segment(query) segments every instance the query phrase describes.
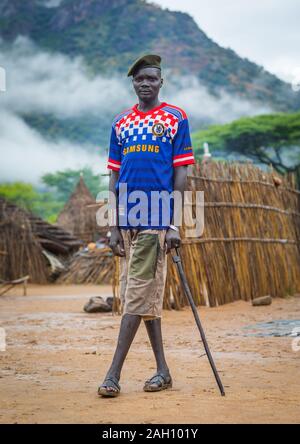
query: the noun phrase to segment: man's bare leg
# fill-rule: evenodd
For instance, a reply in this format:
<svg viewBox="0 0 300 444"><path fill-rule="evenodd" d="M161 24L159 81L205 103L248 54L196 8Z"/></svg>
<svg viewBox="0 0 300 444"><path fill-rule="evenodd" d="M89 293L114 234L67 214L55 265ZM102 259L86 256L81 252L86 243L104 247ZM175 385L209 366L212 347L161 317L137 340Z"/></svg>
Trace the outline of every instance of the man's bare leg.
<svg viewBox="0 0 300 444"><path fill-rule="evenodd" d="M157 370L158 373L168 376L169 374L169 369L165 358L162 338L161 319L157 318L158 319L144 321L150 341L156 360Z"/></svg>
<svg viewBox="0 0 300 444"><path fill-rule="evenodd" d="M133 340L140 325L141 321L141 316L137 315L125 314L122 318L120 328L117 345L113 359L112 363L108 371L105 379L111 377L115 378L119 381L123 364L127 355ZM107 386L107 391L117 391L113 387Z"/></svg>

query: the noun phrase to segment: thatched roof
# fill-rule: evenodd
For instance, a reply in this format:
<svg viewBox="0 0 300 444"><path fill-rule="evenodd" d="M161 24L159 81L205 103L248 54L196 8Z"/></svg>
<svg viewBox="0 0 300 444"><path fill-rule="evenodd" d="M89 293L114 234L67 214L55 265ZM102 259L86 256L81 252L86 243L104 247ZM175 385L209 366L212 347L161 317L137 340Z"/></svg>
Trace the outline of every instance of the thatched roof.
<svg viewBox="0 0 300 444"><path fill-rule="evenodd" d="M82 176L81 176L75 189L59 215L57 220L58 224L79 238L86 242L94 241L101 236L106 236L107 229L97 225L96 216L97 209L99 208L96 204L96 200L92 195L86 185Z"/></svg>
<svg viewBox="0 0 300 444"><path fill-rule="evenodd" d="M66 257L78 250L82 242L66 231L59 226L50 224L40 218L9 202L0 197L0 278L8 280L16 279L25 274L29 274L32 282L41 283L46 282L49 274L47 262L43 254L43 249L60 256Z"/></svg>
<svg viewBox="0 0 300 444"><path fill-rule="evenodd" d="M42 252L42 247L34 235L29 218L24 211L0 198L0 279L5 280L14 280L26 275L29 275L32 282L39 283L45 283L48 277L47 264Z"/></svg>
<svg viewBox="0 0 300 444"><path fill-rule="evenodd" d="M115 273L114 258L110 248L106 247L107 248L95 249L94 251L80 252L76 253L71 259L66 270L58 277L57 283L62 284L111 284Z"/></svg>
<svg viewBox="0 0 300 444"><path fill-rule="evenodd" d="M83 245L81 241L63 228L56 224L50 224L39 217L19 207L12 203L7 201L3 198L0 198L0 214L5 210L7 216L16 212L20 215L22 213L24 218L28 219L30 223L32 232L42 247L55 254L68 255L78 250Z"/></svg>
<svg viewBox="0 0 300 444"><path fill-rule="evenodd" d="M79 249L82 245L82 241L63 228L56 224L50 224L38 217L31 214L29 214L29 219L34 233L36 237L42 246L47 250L55 254L64 255L68 255L73 253Z"/></svg>

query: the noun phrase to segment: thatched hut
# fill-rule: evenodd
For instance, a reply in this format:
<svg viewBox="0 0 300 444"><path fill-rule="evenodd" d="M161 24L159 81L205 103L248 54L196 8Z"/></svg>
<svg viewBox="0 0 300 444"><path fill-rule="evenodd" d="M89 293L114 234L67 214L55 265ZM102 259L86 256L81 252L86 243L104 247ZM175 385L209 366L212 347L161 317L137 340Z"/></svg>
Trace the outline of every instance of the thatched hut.
<svg viewBox="0 0 300 444"><path fill-rule="evenodd" d="M62 258L67 258L83 246L83 242L72 234L63 228L56 224L51 224L36 216L31 213L27 213L33 232L35 236L43 248L53 254L58 256Z"/></svg>
<svg viewBox="0 0 300 444"><path fill-rule="evenodd" d="M80 248L83 243L57 225L53 225L7 201L3 198L0 198L0 279L5 280L13 280L29 274L31 282L40 283L45 283L49 278L51 274L51 268L49 263L56 257L61 260L65 260Z"/></svg>
<svg viewBox="0 0 300 444"><path fill-rule="evenodd" d="M44 283L47 282L48 272L46 260L42 252L42 247L36 238L33 232L30 221L25 212L17 207L7 203L4 199L0 199L0 280L10 281L24 276L29 274L31 281L38 283Z"/></svg>
<svg viewBox="0 0 300 444"><path fill-rule="evenodd" d="M90 192L84 181L83 177L81 176L75 189L59 215L57 221L58 225L64 228L80 239L87 243L95 241L100 237L106 237L107 229L97 226L96 213L99 207L96 203L95 199Z"/></svg>
<svg viewBox="0 0 300 444"><path fill-rule="evenodd" d="M81 251L75 254L70 261L66 270L61 274L56 282L60 284L112 284L114 276L114 260L112 252L110 248L106 247L104 248L99 248L92 251Z"/></svg>

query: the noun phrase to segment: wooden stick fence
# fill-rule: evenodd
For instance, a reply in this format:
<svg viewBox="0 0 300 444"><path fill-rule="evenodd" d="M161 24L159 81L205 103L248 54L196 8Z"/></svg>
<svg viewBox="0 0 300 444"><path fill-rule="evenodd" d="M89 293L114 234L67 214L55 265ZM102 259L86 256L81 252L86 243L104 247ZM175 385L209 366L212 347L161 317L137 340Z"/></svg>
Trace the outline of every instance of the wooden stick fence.
<svg viewBox="0 0 300 444"><path fill-rule="evenodd" d="M185 271L196 303L215 306L242 299L247 300L267 294L277 297L283 297L300 291L300 192L294 188L294 177L280 178L281 186L272 171L266 173L251 164L222 164L213 162L209 166L197 164L188 179L188 189L193 192L193 199L191 203L193 217L195 217L195 191L204 191L204 217L205 223L203 235L199 238L185 238L186 225L182 230L183 244L181 250ZM169 308L172 304L179 310L185 303L176 271L170 260L168 267L168 278L165 292L164 307Z"/></svg>

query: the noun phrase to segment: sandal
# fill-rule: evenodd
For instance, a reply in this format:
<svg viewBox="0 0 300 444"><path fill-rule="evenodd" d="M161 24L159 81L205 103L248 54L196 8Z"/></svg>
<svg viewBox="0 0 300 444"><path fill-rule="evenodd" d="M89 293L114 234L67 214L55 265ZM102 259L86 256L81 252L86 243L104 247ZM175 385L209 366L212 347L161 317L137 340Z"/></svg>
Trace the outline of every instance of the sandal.
<svg viewBox="0 0 300 444"><path fill-rule="evenodd" d="M172 379L170 375L166 375L159 373L157 373L152 377L148 380L146 380L143 390L147 392L153 392L160 391L165 389L172 388Z"/></svg>
<svg viewBox="0 0 300 444"><path fill-rule="evenodd" d="M116 397L119 395L121 388L118 382L117 378L113 377L114 376L110 376L106 378L105 378L104 382L98 387L98 395L102 396L103 397ZM114 389L112 390L107 390L109 389Z"/></svg>

